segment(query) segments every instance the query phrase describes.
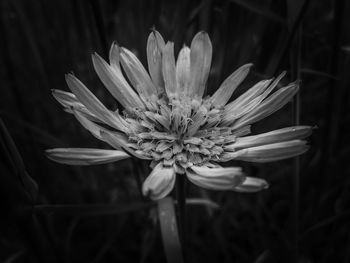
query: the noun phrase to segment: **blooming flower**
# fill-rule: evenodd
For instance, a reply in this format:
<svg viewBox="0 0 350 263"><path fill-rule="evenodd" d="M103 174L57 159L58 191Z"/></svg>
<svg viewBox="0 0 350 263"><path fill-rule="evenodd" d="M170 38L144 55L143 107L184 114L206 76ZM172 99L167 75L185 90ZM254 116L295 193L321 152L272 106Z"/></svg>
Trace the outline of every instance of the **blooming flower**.
<svg viewBox="0 0 350 263"><path fill-rule="evenodd" d="M192 41L190 48L185 46L181 50L176 61L174 55L174 44L170 42L165 43L161 35L155 30L149 36L147 46L148 73L134 54L114 43L110 49L109 64L96 53L92 57L94 68L103 83L116 100L125 108L123 114L109 110L72 74L66 75L66 81L72 93L53 89L53 95L68 113L72 113L81 124L97 138L112 146L114 150L71 148L47 150L48 158L58 162L73 165L86 165L112 162L133 156L151 161L152 172L143 183L143 193L156 200L164 197L173 189L176 176L187 176L191 182L203 188L219 190L230 190L242 192L254 192L268 187L266 180L246 176L239 167L222 168L218 163L233 160L240 160L252 162L269 162L297 156L307 151L308 147L303 139L311 134L311 126L298 126L285 128L257 135L250 135L250 125L262 119L283 107L298 92L298 83L294 82L280 88L276 87L285 74L279 75L276 79L262 80L232 102L227 103L234 91L246 77L252 64L244 65L231 74L211 97L203 98L210 69L212 56L212 44L206 32L199 32Z"/></svg>

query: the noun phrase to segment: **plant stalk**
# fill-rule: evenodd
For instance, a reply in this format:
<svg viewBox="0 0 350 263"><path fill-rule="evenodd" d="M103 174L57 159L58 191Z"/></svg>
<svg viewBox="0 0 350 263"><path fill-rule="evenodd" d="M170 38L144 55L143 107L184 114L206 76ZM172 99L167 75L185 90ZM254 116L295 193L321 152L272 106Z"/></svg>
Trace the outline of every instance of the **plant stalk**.
<svg viewBox="0 0 350 263"><path fill-rule="evenodd" d="M186 257L186 248L187 244L186 229L186 179L185 175L177 174L176 182L176 194L178 206L178 211L179 233L183 254L184 260Z"/></svg>
<svg viewBox="0 0 350 263"><path fill-rule="evenodd" d="M292 213L294 216L293 237L294 249L294 262L298 262L299 258L299 212L300 190L300 176L301 172L300 167L300 157L298 156L294 158L293 171L293 183L294 187L293 196L293 209ZM302 34L302 24L296 32L296 36L294 42L294 47L290 50L291 62L291 76L293 80L301 78L301 71L300 73L301 65L301 56ZM300 125L300 92L298 92L293 99L292 103L293 121L293 125L297 126Z"/></svg>

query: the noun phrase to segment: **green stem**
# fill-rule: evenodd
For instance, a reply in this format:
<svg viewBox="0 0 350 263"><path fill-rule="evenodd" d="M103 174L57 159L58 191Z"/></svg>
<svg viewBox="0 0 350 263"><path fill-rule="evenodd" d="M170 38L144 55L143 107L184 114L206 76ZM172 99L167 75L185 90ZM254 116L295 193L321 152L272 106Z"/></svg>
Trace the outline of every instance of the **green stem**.
<svg viewBox="0 0 350 263"><path fill-rule="evenodd" d="M177 184L176 187L176 191L178 207L178 217L180 237L181 244L184 257L185 259L186 251L187 240L186 235L186 191L185 193L186 187L186 183L185 179L186 179L184 175L177 174L177 178L176 180Z"/></svg>

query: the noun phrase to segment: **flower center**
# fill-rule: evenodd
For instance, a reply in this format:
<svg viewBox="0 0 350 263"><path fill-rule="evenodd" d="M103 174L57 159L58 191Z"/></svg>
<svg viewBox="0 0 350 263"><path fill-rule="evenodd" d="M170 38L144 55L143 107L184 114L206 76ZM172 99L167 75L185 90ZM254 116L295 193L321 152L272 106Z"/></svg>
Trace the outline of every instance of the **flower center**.
<svg viewBox="0 0 350 263"><path fill-rule="evenodd" d="M233 132L229 127L218 127L223 110L219 109L211 109L208 101L204 100L200 102L184 98L180 100L172 100L170 104L163 100L159 100L157 104L158 110L152 111L135 111L134 117L125 117L134 132L129 134L130 147L134 148L137 152L150 157L157 163L162 161L165 166L176 166L179 173L184 173L184 171L190 164L200 165L211 160L219 160L220 156L223 152L223 145L236 141L237 131Z"/></svg>

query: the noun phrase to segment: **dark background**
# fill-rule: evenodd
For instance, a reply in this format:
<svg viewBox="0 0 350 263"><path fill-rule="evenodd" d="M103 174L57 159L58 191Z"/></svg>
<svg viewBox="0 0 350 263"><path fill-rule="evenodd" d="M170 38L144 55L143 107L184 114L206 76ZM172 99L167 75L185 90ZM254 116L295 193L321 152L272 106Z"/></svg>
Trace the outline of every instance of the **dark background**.
<svg viewBox="0 0 350 263"><path fill-rule="evenodd" d="M94 72L90 55L96 51L105 58L110 45L114 40L136 53L146 66L145 50L148 35L154 26L166 40L174 41L177 52L185 42L188 46L193 36L200 30L207 31L213 43L213 61L208 86L208 94L212 94L229 74L244 63L254 62L253 71L239 88L234 97L246 90L258 80L269 78L285 70L289 71L284 83L300 78L302 82L300 93L293 102L253 127L253 133L266 131L299 123L317 127L309 140L311 149L298 160L289 160L266 164L230 163L241 166L248 175L265 178L270 184L270 189L255 194L203 191L192 185L187 185L188 196L210 198L221 207L215 211L203 206L192 206L188 209L187 254L188 262L350 262L349 179L350 127L349 108L350 2L345 0L333 1L274 0L172 1L54 0L48 1L0 0L0 97L1 139L0 194L1 203L0 262L166 262L154 205L140 195L139 184L149 172L148 164L138 160L125 160L112 164L89 167L72 167L53 163L45 157L44 150L57 147L107 147L94 138L69 114L65 113L51 95L51 89L68 90L64 80L64 74L72 71L110 108L118 107ZM114 204L114 211L99 205L100 212L84 211L83 204ZM70 210L65 206L59 211L50 208L57 204L78 205ZM23 160L24 167L11 142L11 135Z"/></svg>

